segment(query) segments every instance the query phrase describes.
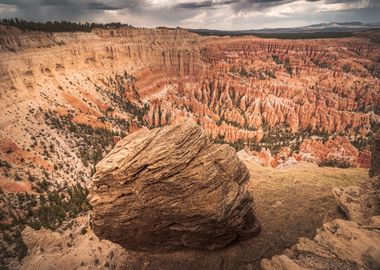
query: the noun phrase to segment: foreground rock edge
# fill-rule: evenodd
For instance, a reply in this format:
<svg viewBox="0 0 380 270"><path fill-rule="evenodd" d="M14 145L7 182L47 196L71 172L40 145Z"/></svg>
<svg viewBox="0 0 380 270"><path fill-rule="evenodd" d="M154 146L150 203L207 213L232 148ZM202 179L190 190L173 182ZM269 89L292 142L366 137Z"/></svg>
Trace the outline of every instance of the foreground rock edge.
<svg viewBox="0 0 380 270"><path fill-rule="evenodd" d="M373 136L371 152L373 157L369 174L377 177L363 184L359 187L355 186L344 188L334 188L332 191L339 206L348 220L336 219L331 222L323 224L323 227L317 230L317 234L313 240L305 238L300 238L297 244L289 249L285 250L283 254L274 256L270 259L262 259L261 264L262 270L325 269L380 269L380 181L378 165L374 160L377 161L380 155L380 132Z"/></svg>

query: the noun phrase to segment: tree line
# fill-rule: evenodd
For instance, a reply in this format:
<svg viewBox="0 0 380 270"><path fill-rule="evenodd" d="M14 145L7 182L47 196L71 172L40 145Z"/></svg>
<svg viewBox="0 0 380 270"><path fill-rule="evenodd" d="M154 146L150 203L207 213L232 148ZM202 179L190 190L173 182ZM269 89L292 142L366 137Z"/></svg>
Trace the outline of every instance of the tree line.
<svg viewBox="0 0 380 270"><path fill-rule="evenodd" d="M114 29L122 27L134 27L128 24L124 24L117 22L103 24L103 23L76 22L62 21L53 21L39 22L29 21L21 19L15 18L10 19L2 19L0 22L3 25L15 27L25 31L26 30L30 30L48 32L75 32L79 31L84 32L89 32L95 28L110 29Z"/></svg>

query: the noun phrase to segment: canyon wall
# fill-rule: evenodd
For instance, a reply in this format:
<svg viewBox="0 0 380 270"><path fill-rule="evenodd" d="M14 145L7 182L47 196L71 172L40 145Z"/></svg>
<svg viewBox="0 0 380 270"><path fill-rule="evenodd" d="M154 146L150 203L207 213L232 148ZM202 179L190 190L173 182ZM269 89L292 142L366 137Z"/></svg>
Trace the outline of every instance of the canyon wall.
<svg viewBox="0 0 380 270"><path fill-rule="evenodd" d="M326 139L330 136L346 135L354 146L362 152L368 147L367 137L378 129L380 100L378 74L380 54L379 46L364 37L315 40L282 40L251 37L202 37L182 29L138 29L134 28L96 29L91 32L55 33L28 32L0 25L0 95L2 102L0 124L0 159L10 166L3 167L0 185L9 189L31 189L28 179L49 180L53 183L84 181L94 172L93 166L123 136L144 126L151 128L192 119L202 126L214 141L229 143L239 150L245 146L258 151L263 148L275 151L284 146L297 150L304 139L313 136L319 139ZM26 180L14 184L6 179Z"/></svg>

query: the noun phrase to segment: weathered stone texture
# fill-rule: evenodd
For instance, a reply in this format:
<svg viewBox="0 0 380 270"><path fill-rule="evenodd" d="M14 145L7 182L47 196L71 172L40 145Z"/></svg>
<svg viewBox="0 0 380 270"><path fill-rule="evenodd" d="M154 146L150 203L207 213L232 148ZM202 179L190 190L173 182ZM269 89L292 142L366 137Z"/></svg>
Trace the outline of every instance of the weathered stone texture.
<svg viewBox="0 0 380 270"><path fill-rule="evenodd" d="M236 240L251 237L260 230L253 211L253 198L247 190L249 175L247 168L238 158L233 148L227 145L216 145L209 141L204 130L193 122L179 125L149 130L141 130L124 138L115 147L96 167L97 171L93 178L92 197L94 231L98 236L120 244L128 249L145 250L153 249L172 250L184 248L199 249L215 249L223 247Z"/></svg>

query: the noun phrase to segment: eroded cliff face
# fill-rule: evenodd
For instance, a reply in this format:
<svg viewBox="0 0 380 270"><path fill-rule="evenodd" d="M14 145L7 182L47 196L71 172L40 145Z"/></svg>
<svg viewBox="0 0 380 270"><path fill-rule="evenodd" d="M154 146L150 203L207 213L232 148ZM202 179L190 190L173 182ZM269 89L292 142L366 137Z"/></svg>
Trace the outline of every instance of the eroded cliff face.
<svg viewBox="0 0 380 270"><path fill-rule="evenodd" d="M36 177L37 183L45 177L55 183L85 181L91 173L92 167L120 138L146 124L144 118L150 105L141 99L143 92L136 88L135 83L138 79L132 75L147 72L154 74L155 70L178 77L182 74L192 74L193 70L201 71L203 67L198 67L199 52L193 48L200 38L183 30L172 30L122 29L109 31L95 30L91 33L55 33L23 32L17 29L1 26L0 51L1 56L0 73L1 100L0 139L1 159L7 164L2 177L1 186L9 190L20 189L16 183L9 184L4 178L28 180L29 176ZM26 191L31 187L20 186ZM152 75L149 80L157 81Z"/></svg>
<svg viewBox="0 0 380 270"><path fill-rule="evenodd" d="M144 126L155 127L183 121L190 118L199 123L216 142L227 142L240 149L245 145L259 151L262 147L272 150L284 145L296 149L304 139L312 135L322 138L331 135L345 133L355 146L365 149L368 135L378 128L380 100L378 72L380 50L378 45L363 38L312 40L281 40L250 37L229 38L202 37L182 29L137 29L125 28L109 30L96 29L89 33L55 33L23 32L14 28L0 26L0 56L3 60L0 64L1 109L0 153L1 159L12 165L3 173L1 185L13 190L15 183L5 183L5 178L20 178L26 181L30 175L61 182L85 181L93 171L93 166L123 136Z"/></svg>

